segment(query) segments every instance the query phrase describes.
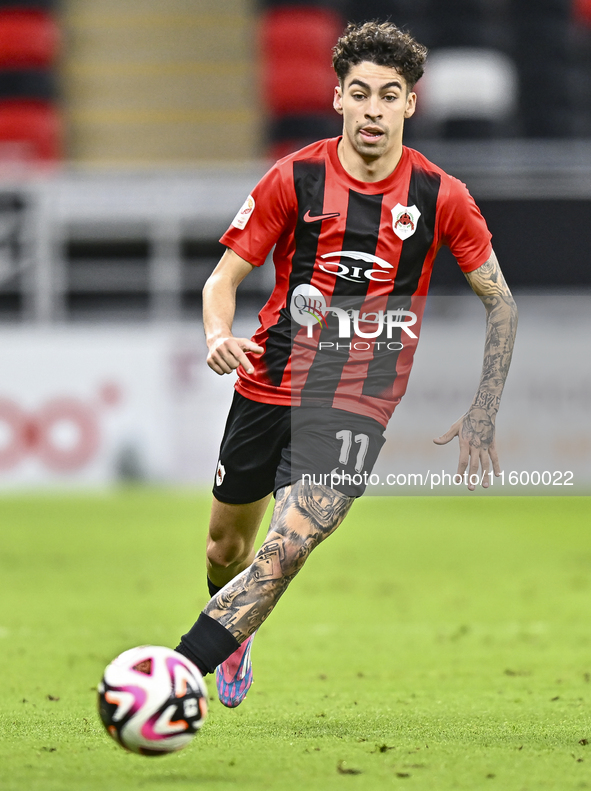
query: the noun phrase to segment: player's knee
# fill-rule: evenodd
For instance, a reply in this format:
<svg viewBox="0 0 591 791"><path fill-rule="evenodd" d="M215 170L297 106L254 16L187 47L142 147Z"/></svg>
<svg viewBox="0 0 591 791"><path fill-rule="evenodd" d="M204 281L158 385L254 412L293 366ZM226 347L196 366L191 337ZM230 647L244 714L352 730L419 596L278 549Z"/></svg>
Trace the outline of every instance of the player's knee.
<svg viewBox="0 0 591 791"><path fill-rule="evenodd" d="M208 538L206 553L208 562L214 566L225 568L244 561L248 555L248 550L242 540L231 538L214 539Z"/></svg>

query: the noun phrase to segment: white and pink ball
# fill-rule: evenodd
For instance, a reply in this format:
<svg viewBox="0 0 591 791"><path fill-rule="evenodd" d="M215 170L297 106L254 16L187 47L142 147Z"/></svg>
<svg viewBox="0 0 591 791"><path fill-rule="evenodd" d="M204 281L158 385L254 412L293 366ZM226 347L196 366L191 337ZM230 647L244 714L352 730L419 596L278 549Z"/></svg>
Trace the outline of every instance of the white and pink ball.
<svg viewBox="0 0 591 791"><path fill-rule="evenodd" d="M150 756L161 755L177 751L185 747L201 727L207 715L207 692L201 673L190 660L170 648L148 645L131 649L117 656L107 667L98 689L98 704L100 717L108 732L116 742L129 751Z"/></svg>

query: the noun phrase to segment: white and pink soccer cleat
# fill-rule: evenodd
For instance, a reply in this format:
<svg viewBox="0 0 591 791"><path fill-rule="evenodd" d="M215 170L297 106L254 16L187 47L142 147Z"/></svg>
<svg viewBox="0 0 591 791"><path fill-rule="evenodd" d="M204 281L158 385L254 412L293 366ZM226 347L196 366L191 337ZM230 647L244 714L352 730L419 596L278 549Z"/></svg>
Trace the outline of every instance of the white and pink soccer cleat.
<svg viewBox="0 0 591 791"><path fill-rule="evenodd" d="M215 672L218 697L222 704L231 708L238 706L244 699L253 681L253 675L250 655L252 642L256 633L254 631L230 657L217 667Z"/></svg>

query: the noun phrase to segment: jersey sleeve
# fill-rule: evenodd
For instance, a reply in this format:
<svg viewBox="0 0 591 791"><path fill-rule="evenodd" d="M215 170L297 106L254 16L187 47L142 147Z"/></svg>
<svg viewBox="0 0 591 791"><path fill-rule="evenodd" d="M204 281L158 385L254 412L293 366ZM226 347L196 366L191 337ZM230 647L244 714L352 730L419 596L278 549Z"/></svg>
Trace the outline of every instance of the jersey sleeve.
<svg viewBox="0 0 591 791"><path fill-rule="evenodd" d="M289 222L289 186L286 182L286 170L275 165L259 182L237 213L229 228L219 241L254 266L261 266Z"/></svg>
<svg viewBox="0 0 591 791"><path fill-rule="evenodd" d="M470 272L478 268L488 260L492 252L491 240L492 236L481 213L466 186L457 179L450 177L448 190L441 209L440 222L440 231L442 242L448 246L463 272Z"/></svg>

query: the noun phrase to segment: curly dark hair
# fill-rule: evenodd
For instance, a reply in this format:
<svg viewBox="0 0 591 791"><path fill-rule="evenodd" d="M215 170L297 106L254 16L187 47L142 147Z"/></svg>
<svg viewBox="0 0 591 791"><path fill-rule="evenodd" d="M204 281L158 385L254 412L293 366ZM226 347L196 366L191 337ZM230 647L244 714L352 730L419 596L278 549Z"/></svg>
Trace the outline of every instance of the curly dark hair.
<svg viewBox="0 0 591 791"><path fill-rule="evenodd" d="M343 84L352 66L367 61L383 66L394 67L404 78L410 90L423 74L423 68L427 55L427 48L417 42L410 34L406 33L390 22L369 21L361 24L350 23L333 49L332 63L340 83Z"/></svg>

